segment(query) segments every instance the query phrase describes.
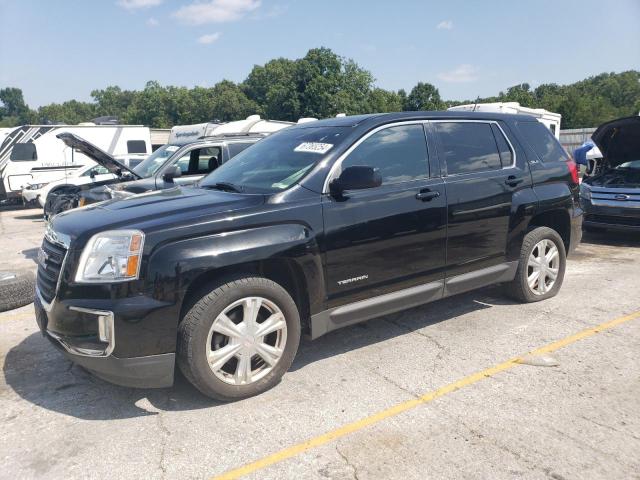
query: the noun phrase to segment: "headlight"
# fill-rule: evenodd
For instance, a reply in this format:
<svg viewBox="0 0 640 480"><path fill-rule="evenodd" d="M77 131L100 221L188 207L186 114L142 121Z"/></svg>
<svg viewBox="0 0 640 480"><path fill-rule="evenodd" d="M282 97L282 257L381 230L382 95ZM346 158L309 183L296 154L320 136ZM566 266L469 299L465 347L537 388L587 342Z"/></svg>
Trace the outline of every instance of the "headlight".
<svg viewBox="0 0 640 480"><path fill-rule="evenodd" d="M587 200L591 200L591 191L590 187L586 184L581 182L580 187L580 196L585 199Z"/></svg>
<svg viewBox="0 0 640 480"><path fill-rule="evenodd" d="M75 278L75 282L88 283L111 283L132 280L138 278L144 241L144 233L138 230L113 230L99 233L93 236L86 245L82 253Z"/></svg>
<svg viewBox="0 0 640 480"><path fill-rule="evenodd" d="M31 184L26 187L27 190L37 190L42 188L49 184L47 183L39 183L35 184Z"/></svg>

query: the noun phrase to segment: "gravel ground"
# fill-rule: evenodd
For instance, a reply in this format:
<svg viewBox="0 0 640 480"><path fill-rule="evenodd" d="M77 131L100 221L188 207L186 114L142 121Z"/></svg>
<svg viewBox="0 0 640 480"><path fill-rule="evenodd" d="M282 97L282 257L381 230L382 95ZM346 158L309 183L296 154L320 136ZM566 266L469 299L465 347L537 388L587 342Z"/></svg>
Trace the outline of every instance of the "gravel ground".
<svg viewBox="0 0 640 480"><path fill-rule="evenodd" d="M0 314L0 478L210 478L402 403L527 352L602 323L640 310L640 235L589 235L569 262L564 287L556 298L536 304L519 305L503 297L500 287L492 287L336 331L314 342L304 341L294 365L279 386L263 395L235 403L220 404L203 397L180 376L171 389L143 390L113 386L95 378L63 358L37 331L32 306ZM255 479L506 478L545 479L640 478L640 317L562 347L545 359L556 366L517 365L435 399L248 474ZM1 264L30 269L44 229L37 210L0 211L3 259Z"/></svg>

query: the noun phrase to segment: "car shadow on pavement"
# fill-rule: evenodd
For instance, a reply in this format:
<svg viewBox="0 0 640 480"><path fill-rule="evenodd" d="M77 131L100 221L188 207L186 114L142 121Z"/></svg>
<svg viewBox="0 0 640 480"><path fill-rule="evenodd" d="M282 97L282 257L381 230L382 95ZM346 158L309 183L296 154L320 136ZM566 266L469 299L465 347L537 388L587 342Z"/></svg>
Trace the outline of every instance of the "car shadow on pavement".
<svg viewBox="0 0 640 480"><path fill-rule="evenodd" d="M122 419L152 415L162 412L195 410L214 407L222 404L203 395L184 379L177 368L174 387L162 389L140 389L121 387L101 380L65 358L39 333L33 333L9 351L4 360L4 375L6 384L23 399L37 406L84 420L99 420ZM314 362L413 332L457 316L498 305L514 303L502 295L499 286L484 289L390 315L332 332L315 341L303 340L291 370L296 371Z"/></svg>
<svg viewBox="0 0 640 480"><path fill-rule="evenodd" d="M40 210L40 212L34 214L20 215L15 217L15 219L20 220L32 220L37 221L44 222L43 214Z"/></svg>
<svg viewBox="0 0 640 480"><path fill-rule="evenodd" d="M357 324L331 332L313 341L306 339L302 340L298 353L290 370L294 371L303 368L308 364L327 358L391 339L409 333L416 332L425 328L471 312L491 308L495 305L507 305L516 303L504 295L500 286L491 286L483 289L452 297Z"/></svg>
<svg viewBox="0 0 640 480"><path fill-rule="evenodd" d="M616 246L625 247L640 247L640 232L629 232L609 231L585 232L583 233L582 242L583 244Z"/></svg>
<svg viewBox="0 0 640 480"><path fill-rule="evenodd" d="M33 260L33 262L37 264L37 259L39 247L35 247L27 249L21 251L20 253L27 259Z"/></svg>

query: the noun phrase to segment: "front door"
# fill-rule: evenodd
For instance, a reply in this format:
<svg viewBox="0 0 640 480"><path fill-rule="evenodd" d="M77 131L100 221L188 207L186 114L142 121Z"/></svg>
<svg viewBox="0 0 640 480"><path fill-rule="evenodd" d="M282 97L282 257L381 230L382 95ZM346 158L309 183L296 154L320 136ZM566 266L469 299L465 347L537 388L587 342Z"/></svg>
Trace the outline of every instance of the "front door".
<svg viewBox="0 0 640 480"><path fill-rule="evenodd" d="M325 252L327 290L330 308L368 297L382 294L444 278L446 231L446 203L444 185L437 168L430 164L424 126L421 122L383 127L366 137L342 160L341 169L351 166L369 166L379 170L383 184L375 188L348 191L340 200L327 194L322 201L325 226Z"/></svg>

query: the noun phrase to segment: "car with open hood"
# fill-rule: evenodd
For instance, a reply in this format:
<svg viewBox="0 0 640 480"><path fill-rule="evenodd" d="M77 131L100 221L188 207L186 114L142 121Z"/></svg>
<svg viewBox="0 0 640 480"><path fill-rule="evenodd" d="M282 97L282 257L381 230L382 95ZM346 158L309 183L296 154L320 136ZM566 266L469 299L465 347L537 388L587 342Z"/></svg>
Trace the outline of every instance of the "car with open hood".
<svg viewBox="0 0 640 480"><path fill-rule="evenodd" d="M603 229L640 231L640 115L613 120L598 127L592 136L593 141L603 155L592 174L583 178L580 189L581 202L585 211L584 226L586 230L603 230Z"/></svg>
<svg viewBox="0 0 640 480"><path fill-rule="evenodd" d="M173 127L168 144L161 147L134 168L131 172L135 177L120 178L98 184L60 190L57 195L50 195L45 205L45 219L66 210L111 199L120 199L146 192L193 184L245 149L274 132L290 127L294 123L282 121L261 119L257 114L243 120L221 123L212 123ZM64 135L59 137L69 146L101 163L119 163L105 152L77 137Z"/></svg>

